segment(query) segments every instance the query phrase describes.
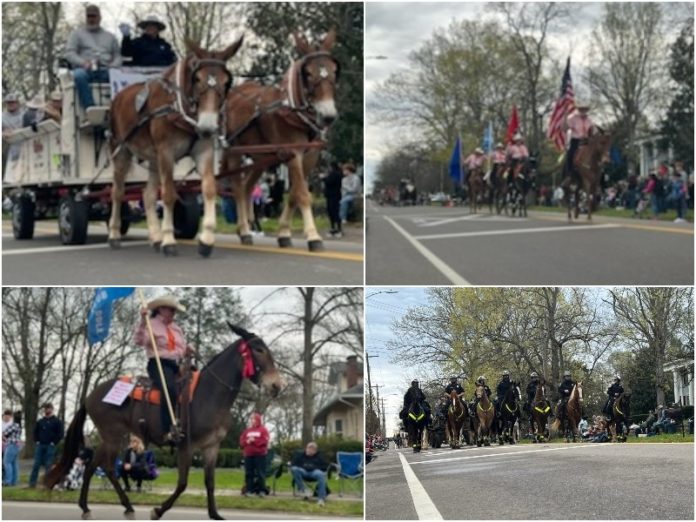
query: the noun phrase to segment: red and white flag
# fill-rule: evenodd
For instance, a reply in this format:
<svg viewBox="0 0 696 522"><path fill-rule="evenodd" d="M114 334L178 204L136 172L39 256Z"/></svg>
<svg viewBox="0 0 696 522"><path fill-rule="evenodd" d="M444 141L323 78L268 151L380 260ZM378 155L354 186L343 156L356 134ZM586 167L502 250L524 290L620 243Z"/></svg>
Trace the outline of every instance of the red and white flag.
<svg viewBox="0 0 696 522"><path fill-rule="evenodd" d="M568 57L565 71L563 75L561 87L561 92L550 118L547 133L548 138L552 140L555 144L557 149L561 151L565 149L566 139L566 133L563 129L563 124L565 117L575 109L574 94L570 72L570 57Z"/></svg>

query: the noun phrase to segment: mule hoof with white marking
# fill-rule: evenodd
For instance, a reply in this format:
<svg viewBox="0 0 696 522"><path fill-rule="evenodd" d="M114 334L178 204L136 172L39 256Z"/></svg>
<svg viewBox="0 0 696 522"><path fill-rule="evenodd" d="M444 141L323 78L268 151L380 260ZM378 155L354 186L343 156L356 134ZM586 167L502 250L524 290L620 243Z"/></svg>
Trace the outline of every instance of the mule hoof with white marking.
<svg viewBox="0 0 696 522"><path fill-rule="evenodd" d="M292 246L292 241L290 237L279 237L277 241L280 248L287 248Z"/></svg>
<svg viewBox="0 0 696 522"><path fill-rule="evenodd" d="M308 242L308 248L310 252L320 252L324 250L323 240L313 240Z"/></svg>
<svg viewBox="0 0 696 522"><path fill-rule="evenodd" d="M120 249L122 245L121 244L121 240L115 239L110 239L108 242L111 249Z"/></svg>
<svg viewBox="0 0 696 522"><path fill-rule="evenodd" d="M150 513L150 519L153 520L159 520L161 517L158 512L156 508L153 508Z"/></svg>
<svg viewBox="0 0 696 522"><path fill-rule="evenodd" d="M201 242L199 242L198 247L198 252L201 257L208 258L212 253L213 249L213 245L207 245Z"/></svg>
<svg viewBox="0 0 696 522"><path fill-rule="evenodd" d="M161 248L161 241L156 242L152 243L152 247L154 251L159 253Z"/></svg>
<svg viewBox="0 0 696 522"><path fill-rule="evenodd" d="M165 257L174 257L178 255L177 245L166 245L162 247L162 253L163 253Z"/></svg>
<svg viewBox="0 0 696 522"><path fill-rule="evenodd" d="M253 245L253 236L251 235L242 235L240 236L241 244L244 245Z"/></svg>
<svg viewBox="0 0 696 522"><path fill-rule="evenodd" d="M128 520L134 520L136 519L134 511L127 511L125 512L124 513L124 518Z"/></svg>

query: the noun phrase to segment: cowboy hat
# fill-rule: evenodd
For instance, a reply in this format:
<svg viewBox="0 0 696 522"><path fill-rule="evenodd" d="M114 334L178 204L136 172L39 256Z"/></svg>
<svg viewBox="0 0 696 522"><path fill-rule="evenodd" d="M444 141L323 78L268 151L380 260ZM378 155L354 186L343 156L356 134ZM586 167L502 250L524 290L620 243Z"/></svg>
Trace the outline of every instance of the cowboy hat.
<svg viewBox="0 0 696 522"><path fill-rule="evenodd" d="M50 93L50 100L55 101L61 101L63 100L63 96L62 92L58 91L54 91Z"/></svg>
<svg viewBox="0 0 696 522"><path fill-rule="evenodd" d="M485 152L479 147L477 147L474 152L478 154L482 154Z"/></svg>
<svg viewBox="0 0 696 522"><path fill-rule="evenodd" d="M514 134L513 139L515 141L523 139L523 136L518 132Z"/></svg>
<svg viewBox="0 0 696 522"><path fill-rule="evenodd" d="M503 144L500 142L498 142L495 147L497 149L501 148L505 148Z"/></svg>
<svg viewBox="0 0 696 522"><path fill-rule="evenodd" d="M145 29L146 26L151 24L157 26L159 31L163 31L166 29L166 25L154 14L150 14L140 21L137 25L140 29Z"/></svg>
<svg viewBox="0 0 696 522"><path fill-rule="evenodd" d="M581 110L589 111L590 110L590 106L589 103L583 102L577 102L575 105L576 109Z"/></svg>
<svg viewBox="0 0 696 522"><path fill-rule="evenodd" d="M181 312L185 312L186 311L185 307L180 304L175 296L171 294L166 294L149 301L147 305L148 309L153 310L163 307L171 308Z"/></svg>

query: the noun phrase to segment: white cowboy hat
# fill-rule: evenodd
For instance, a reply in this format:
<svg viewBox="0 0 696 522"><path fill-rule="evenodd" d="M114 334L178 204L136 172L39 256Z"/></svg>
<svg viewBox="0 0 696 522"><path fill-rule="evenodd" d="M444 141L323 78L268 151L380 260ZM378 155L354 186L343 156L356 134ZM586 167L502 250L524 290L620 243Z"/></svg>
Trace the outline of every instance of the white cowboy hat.
<svg viewBox="0 0 696 522"><path fill-rule="evenodd" d="M576 109L581 110L589 111L590 109L590 104L585 102L576 102L575 105Z"/></svg>
<svg viewBox="0 0 696 522"><path fill-rule="evenodd" d="M496 149L501 148L505 148L503 144L500 142L498 142L495 147Z"/></svg>
<svg viewBox="0 0 696 522"><path fill-rule="evenodd" d="M483 154L485 152L479 147L477 147L474 152L479 154Z"/></svg>
<svg viewBox="0 0 696 522"><path fill-rule="evenodd" d="M63 95L61 91L54 91L50 93L50 99L54 101L62 101L63 99Z"/></svg>
<svg viewBox="0 0 696 522"><path fill-rule="evenodd" d="M175 296L171 294L166 294L149 301L147 305L148 309L153 310L157 309L161 307L165 307L172 308L178 311L182 312L186 311L185 307L180 304Z"/></svg>
<svg viewBox="0 0 696 522"><path fill-rule="evenodd" d="M514 134L513 139L515 141L523 139L523 137L519 132Z"/></svg>
<svg viewBox="0 0 696 522"><path fill-rule="evenodd" d="M166 25L154 14L150 14L140 21L137 26L141 29L145 29L146 26L152 24L158 27L159 31L163 31L166 29Z"/></svg>

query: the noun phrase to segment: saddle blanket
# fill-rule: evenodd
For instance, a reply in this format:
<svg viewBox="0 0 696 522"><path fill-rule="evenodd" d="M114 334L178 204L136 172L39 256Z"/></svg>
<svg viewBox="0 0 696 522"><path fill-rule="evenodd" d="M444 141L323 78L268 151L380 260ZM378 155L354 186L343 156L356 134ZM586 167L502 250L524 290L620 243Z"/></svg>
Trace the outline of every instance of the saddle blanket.
<svg viewBox="0 0 696 522"><path fill-rule="evenodd" d="M152 404L156 404L159 405L162 399L161 397L161 393L158 389L152 388L146 394L143 385L136 385L129 395L133 400L140 401L146 400ZM193 400L194 393L199 381L200 375L200 371L193 371L189 387L189 400ZM133 382L133 378L130 376L120 376L119 381L127 382L129 383ZM178 400L182 400L180 396Z"/></svg>

